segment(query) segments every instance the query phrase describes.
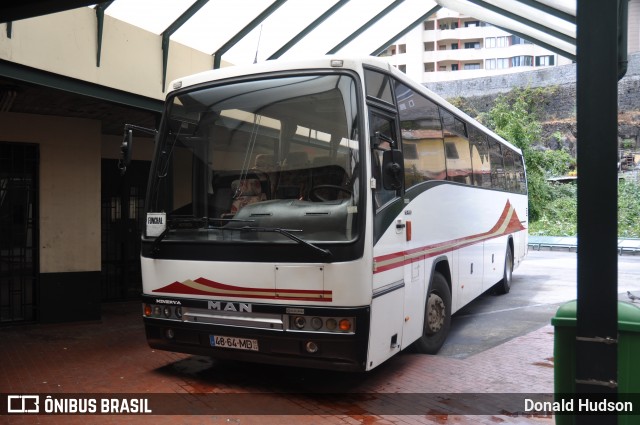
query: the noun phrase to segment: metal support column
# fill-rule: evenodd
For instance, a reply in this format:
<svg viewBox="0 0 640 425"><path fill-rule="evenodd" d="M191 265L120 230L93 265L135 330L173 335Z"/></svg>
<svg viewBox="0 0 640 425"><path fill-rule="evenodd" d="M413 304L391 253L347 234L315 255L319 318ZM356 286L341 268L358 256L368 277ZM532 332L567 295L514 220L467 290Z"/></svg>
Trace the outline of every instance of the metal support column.
<svg viewBox="0 0 640 425"><path fill-rule="evenodd" d="M610 395L609 400L617 398L617 171L617 104L618 58L617 53L618 1L577 0L577 121L579 142L577 148L577 160L580 167L578 182L578 257L577 278L578 284L576 354L576 394L596 393ZM616 416L590 416L580 415L576 417L576 424L617 424Z"/></svg>

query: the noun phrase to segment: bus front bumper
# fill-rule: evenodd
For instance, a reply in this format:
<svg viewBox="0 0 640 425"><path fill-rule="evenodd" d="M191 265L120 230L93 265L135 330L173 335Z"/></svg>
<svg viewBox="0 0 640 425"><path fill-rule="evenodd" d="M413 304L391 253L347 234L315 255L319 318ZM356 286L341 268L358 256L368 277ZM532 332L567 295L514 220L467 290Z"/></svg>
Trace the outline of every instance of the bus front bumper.
<svg viewBox="0 0 640 425"><path fill-rule="evenodd" d="M350 335L301 332L272 331L268 330L220 326L167 320L145 317L144 321L147 340L150 347L155 349L227 359L278 365L346 371L366 371L366 362L368 327ZM214 346L216 337L236 342L236 348ZM257 349L252 345L257 342ZM315 352L308 348L316 348Z"/></svg>

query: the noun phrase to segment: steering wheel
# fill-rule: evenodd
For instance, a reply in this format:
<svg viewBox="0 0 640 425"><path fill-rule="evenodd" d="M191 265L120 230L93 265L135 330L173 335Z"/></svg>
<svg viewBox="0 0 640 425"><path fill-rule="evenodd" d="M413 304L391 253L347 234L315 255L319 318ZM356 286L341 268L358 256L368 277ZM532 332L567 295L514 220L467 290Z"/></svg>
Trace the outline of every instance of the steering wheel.
<svg viewBox="0 0 640 425"><path fill-rule="evenodd" d="M309 192L309 198L312 200L318 200L324 202L330 201L330 199L325 198L317 193L319 191L324 189L328 189L333 190L337 192L342 192L347 193L350 197L352 194L352 190L342 186L334 185L325 184L321 185L317 185L311 188Z"/></svg>

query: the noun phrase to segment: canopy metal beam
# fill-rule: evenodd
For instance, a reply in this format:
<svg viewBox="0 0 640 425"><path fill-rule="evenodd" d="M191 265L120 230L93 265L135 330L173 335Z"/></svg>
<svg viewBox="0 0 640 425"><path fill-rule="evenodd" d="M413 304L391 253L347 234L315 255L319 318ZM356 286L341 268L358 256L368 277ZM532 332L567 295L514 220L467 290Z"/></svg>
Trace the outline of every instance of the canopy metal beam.
<svg viewBox="0 0 640 425"><path fill-rule="evenodd" d="M221 47L213 54L214 58L214 69L220 68L222 55L248 34L288 0L276 0L266 9L239 32Z"/></svg>
<svg viewBox="0 0 640 425"><path fill-rule="evenodd" d="M345 46L355 39L374 24L384 17L394 9L404 2L404 0L396 0L362 26L349 36L337 45L327 52L327 54L335 54Z"/></svg>
<svg viewBox="0 0 640 425"><path fill-rule="evenodd" d="M105 2L104 0L23 0L11 2L3 2L2 9L0 16L0 23L4 23L24 19L60 12L71 9L73 9Z"/></svg>
<svg viewBox="0 0 640 425"><path fill-rule="evenodd" d="M97 21L97 49L96 66L100 68L103 32L104 20L104 13L107 8L114 2L112 1L106 1L108 2L101 3L95 6L95 9Z"/></svg>
<svg viewBox="0 0 640 425"><path fill-rule="evenodd" d="M617 186L618 182L617 155L618 31L618 8L620 1L577 0L577 124L579 139L577 150L577 160L580 166L578 182L577 228L578 232L577 275L577 319L575 349L576 356L575 371L575 389L577 394L592 393L610 393L613 398L617 392L617 352L618 348L617 305L618 254L617 249ZM591 416L576 415L576 424L618 424L616 415Z"/></svg>
<svg viewBox="0 0 640 425"><path fill-rule="evenodd" d="M429 17L435 13L443 7L439 5L437 5L420 17L413 22L403 30L391 38L386 42L370 54L372 56L377 56L380 54L398 39L405 35L418 25L419 25Z"/></svg>
<svg viewBox="0 0 640 425"><path fill-rule="evenodd" d="M123 105L159 113L162 111L163 101L108 87L61 75L29 67L0 59L0 76L31 84L33 84L91 97Z"/></svg>
<svg viewBox="0 0 640 425"><path fill-rule="evenodd" d="M557 39L575 46L576 42L575 38L535 21L533 21L525 17L512 12L500 7L494 5L483 0L466 0L470 3L475 4L488 10L520 23L529 27L550 35Z"/></svg>
<svg viewBox="0 0 640 425"><path fill-rule="evenodd" d="M351 0L340 0L329 9L323 14L315 20L293 38L274 53L266 60L271 60L279 58L283 54L295 45L299 41L303 38L314 29L331 16L338 10Z"/></svg>
<svg viewBox="0 0 640 425"><path fill-rule="evenodd" d="M171 35L174 33L183 25L210 0L198 0L190 7L177 19L163 31L162 36L163 69L162 70L162 92L164 92L166 83L166 76L168 64L168 59L170 40Z"/></svg>
<svg viewBox="0 0 640 425"><path fill-rule="evenodd" d="M539 39L534 38L528 35L515 30L506 28L501 26L495 25L495 27L500 29L511 34L531 42L536 45L546 49L560 55L565 57L573 61L576 61L577 57L573 54L543 41Z"/></svg>
<svg viewBox="0 0 640 425"><path fill-rule="evenodd" d="M547 5L535 0L516 0L521 3L545 13L555 17L566 21L572 24L576 24L576 18L575 16Z"/></svg>

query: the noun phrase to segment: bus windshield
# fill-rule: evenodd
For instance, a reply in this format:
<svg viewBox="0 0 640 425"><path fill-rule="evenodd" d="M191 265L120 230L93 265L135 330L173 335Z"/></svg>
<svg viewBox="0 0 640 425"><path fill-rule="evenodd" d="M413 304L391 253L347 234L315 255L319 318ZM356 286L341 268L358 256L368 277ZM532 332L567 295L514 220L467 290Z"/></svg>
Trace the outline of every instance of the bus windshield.
<svg viewBox="0 0 640 425"><path fill-rule="evenodd" d="M358 184L362 167L358 167L361 138L355 80L350 75L329 73L264 78L197 86L178 92L168 100L169 104L160 132L148 200L148 213L166 213L168 227L162 236L162 240L294 243L302 241L336 243L353 241L357 236L360 196Z"/></svg>

